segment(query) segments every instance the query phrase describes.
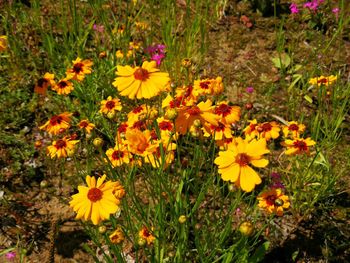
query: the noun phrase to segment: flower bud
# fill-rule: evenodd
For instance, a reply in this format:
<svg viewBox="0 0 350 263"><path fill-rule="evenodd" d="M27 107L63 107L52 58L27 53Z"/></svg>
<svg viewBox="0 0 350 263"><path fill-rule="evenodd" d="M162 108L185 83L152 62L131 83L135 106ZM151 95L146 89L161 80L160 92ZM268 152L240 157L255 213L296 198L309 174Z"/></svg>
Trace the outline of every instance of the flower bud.
<svg viewBox="0 0 350 263"><path fill-rule="evenodd" d="M176 118L178 115L178 113L176 109L168 109L165 114L165 117L170 120L172 120L176 119Z"/></svg>
<svg viewBox="0 0 350 263"><path fill-rule="evenodd" d="M109 119L113 119L115 116L115 111L109 111L107 114L107 118Z"/></svg>
<svg viewBox="0 0 350 263"><path fill-rule="evenodd" d="M99 137L95 138L93 141L93 145L97 148L101 147L103 144L103 139Z"/></svg>
<svg viewBox="0 0 350 263"><path fill-rule="evenodd" d="M185 215L182 215L178 218L178 222L181 224L185 223L187 219Z"/></svg>
<svg viewBox="0 0 350 263"><path fill-rule="evenodd" d="M138 240L138 245L142 247L145 246L146 242L146 240L145 239L140 237Z"/></svg>
<svg viewBox="0 0 350 263"><path fill-rule="evenodd" d="M243 222L240 226L239 229L239 231L245 236L249 236L253 233L254 227L252 223L248 221Z"/></svg>
<svg viewBox="0 0 350 263"><path fill-rule="evenodd" d="M99 227L98 230L100 234L104 234L105 233L107 229L106 226L103 225Z"/></svg>

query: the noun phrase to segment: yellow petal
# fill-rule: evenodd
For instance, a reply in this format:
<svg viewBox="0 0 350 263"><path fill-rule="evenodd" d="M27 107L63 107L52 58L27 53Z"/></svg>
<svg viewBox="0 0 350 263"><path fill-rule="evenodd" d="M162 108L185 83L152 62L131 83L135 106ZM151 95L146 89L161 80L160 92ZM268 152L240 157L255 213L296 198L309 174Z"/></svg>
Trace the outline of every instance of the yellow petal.
<svg viewBox="0 0 350 263"><path fill-rule="evenodd" d="M241 167L240 180L240 185L243 191L250 192L256 187L254 186L261 183L261 179L257 173L250 167L248 166L243 166L245 167Z"/></svg>

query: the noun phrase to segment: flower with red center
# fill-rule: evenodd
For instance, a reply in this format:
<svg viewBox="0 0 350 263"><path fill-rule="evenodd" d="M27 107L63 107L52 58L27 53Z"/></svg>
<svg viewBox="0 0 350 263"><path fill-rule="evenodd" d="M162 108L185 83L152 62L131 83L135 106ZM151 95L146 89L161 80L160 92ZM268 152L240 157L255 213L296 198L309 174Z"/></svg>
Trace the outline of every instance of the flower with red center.
<svg viewBox="0 0 350 263"><path fill-rule="evenodd" d="M228 102L224 101L220 102L219 102L215 108L214 111L215 114L220 116L221 120L220 120L222 123L229 124L235 123L239 121L240 119L241 111L240 107L236 106L232 106L228 105Z"/></svg>
<svg viewBox="0 0 350 263"><path fill-rule="evenodd" d="M7 36L3 35L1 35L0 38L0 52L1 52L6 50L8 46L7 41Z"/></svg>
<svg viewBox="0 0 350 263"><path fill-rule="evenodd" d="M92 64L93 66L93 62L90 60L80 60L82 59L78 57L74 62L73 60L73 67L69 69L67 69L66 74L68 79L71 79L79 81L79 82L83 80L84 79L86 74L91 74L92 70L91 69Z"/></svg>
<svg viewBox="0 0 350 263"><path fill-rule="evenodd" d="M117 167L120 166L125 163L126 164L128 164L130 161L129 156L131 156L131 155L128 151L125 145L121 144L119 144L114 147L114 148L107 149L106 154L113 167Z"/></svg>
<svg viewBox="0 0 350 263"><path fill-rule="evenodd" d="M304 132L306 127L305 126L304 124L299 124L299 123L294 121L290 121L289 123L288 121L288 125L284 126L282 130L285 137L291 136L293 138L297 138Z"/></svg>
<svg viewBox="0 0 350 263"><path fill-rule="evenodd" d="M231 138L233 137L232 134L231 126L227 124L221 123L223 122L218 122L218 125L209 124L204 126L203 128L205 132L204 131L204 136L206 137L213 136L215 141L222 140L227 138Z"/></svg>
<svg viewBox="0 0 350 263"><path fill-rule="evenodd" d="M301 138L295 138L292 140L286 140L283 142L282 143L283 146L287 147L285 154L290 155L295 155L302 154L304 153L309 154L309 148L310 146L314 146L317 143L310 138L303 139Z"/></svg>
<svg viewBox="0 0 350 263"><path fill-rule="evenodd" d="M264 192L260 194L257 198L259 202L258 206L266 211L271 214L275 214L278 216L282 216L283 214L284 209L285 209L289 208L290 204L288 196L284 195L281 189L276 188Z"/></svg>
<svg viewBox="0 0 350 263"><path fill-rule="evenodd" d="M233 182L237 185L241 187L243 191L249 192L253 190L257 184L261 184L261 179L257 173L249 166L252 165L260 168L267 166L269 162L267 159L263 159L263 155L270 152L266 147L266 140L264 139L255 140L247 141L240 138L236 138L234 143L229 144L227 150L219 152L219 156L214 161L217 166L218 164L218 172L220 173L223 180Z"/></svg>
<svg viewBox="0 0 350 263"><path fill-rule="evenodd" d="M72 113L64 112L64 113L57 115L54 116L48 121L43 125L38 128L44 130L45 130L49 133L55 135L61 133L66 130L70 127L70 124Z"/></svg>
<svg viewBox="0 0 350 263"><path fill-rule="evenodd" d="M337 80L337 76L331 75L327 77L323 76L312 78L309 80L309 84L319 86L323 85L327 87Z"/></svg>
<svg viewBox="0 0 350 263"><path fill-rule="evenodd" d="M110 96L106 99L108 100L102 100L101 103L100 112L104 114L114 113L117 111L121 111L122 107L120 100L117 98L113 98Z"/></svg>
<svg viewBox="0 0 350 263"><path fill-rule="evenodd" d="M71 93L74 89L72 81L71 83L68 78L66 78L61 80L53 86L52 85L52 89L58 93L60 95L67 95Z"/></svg>
<svg viewBox="0 0 350 263"><path fill-rule="evenodd" d="M224 89L223 87L222 78L220 77L215 78L217 79L209 79L195 80L194 83L194 91L193 91L196 97L202 95L208 94L212 95L216 95L222 93Z"/></svg>
<svg viewBox="0 0 350 263"><path fill-rule="evenodd" d="M153 153L153 154L148 155L146 159L145 157L145 162L147 163L151 163L152 167L157 168L163 167L164 169L168 167L169 164L173 162L174 158L174 151L176 150L177 146L176 144L170 141L172 137L168 136L163 136L161 140L163 144L159 144L159 145ZM160 147L163 147L162 152ZM162 157L162 153L163 151L163 155Z"/></svg>
<svg viewBox="0 0 350 263"><path fill-rule="evenodd" d="M53 141L52 145L48 146L47 148L48 154L52 159L56 157L59 158L65 158L73 155L75 151L75 144L76 144L80 141L78 140L72 140L71 137L66 137L68 136L65 137L56 141Z"/></svg>
<svg viewBox="0 0 350 263"><path fill-rule="evenodd" d="M175 127L176 131L183 135L185 134L194 123L199 121L202 126L206 125L208 123L215 125L218 125L219 116L215 115L213 112L212 102L209 99L205 102L201 102L197 105L183 107L179 109L177 118L175 121Z"/></svg>
<svg viewBox="0 0 350 263"><path fill-rule="evenodd" d="M129 151L134 154L144 157L146 157L156 151L157 148L159 144L160 143L156 140L152 140L151 131L148 130L142 131L136 129L132 129L127 131L125 136Z"/></svg>
<svg viewBox="0 0 350 263"><path fill-rule="evenodd" d="M89 121L85 119L81 121L80 121L78 125L78 126L80 129L84 129L88 135L89 133L90 135L91 131L95 128L95 125L94 124L89 122Z"/></svg>
<svg viewBox="0 0 350 263"><path fill-rule="evenodd" d="M86 182L88 186L78 186L79 193L72 196L72 200L70 202L70 208L71 206L76 213L77 211L76 219L91 220L95 226L104 220L109 219L110 215L116 213L119 208L118 204L120 202L113 193L116 183L111 181L104 182L106 178L106 175L104 175L97 179L97 183L95 177L86 176Z"/></svg>
<svg viewBox="0 0 350 263"><path fill-rule="evenodd" d="M139 236L140 238L145 240L146 241L148 245L150 245L154 242L155 238L155 236L150 232L146 226L143 226L141 230L139 232Z"/></svg>
<svg viewBox="0 0 350 263"><path fill-rule="evenodd" d="M114 244L119 244L123 242L125 238L123 230L119 227L109 236L110 241Z"/></svg>
<svg viewBox="0 0 350 263"><path fill-rule="evenodd" d="M257 124L259 125L255 128L259 133L258 137L261 138L265 138L268 142L271 138L274 139L275 139L279 137L280 128L277 122L273 121L271 122L265 122L261 124Z"/></svg>
<svg viewBox="0 0 350 263"><path fill-rule="evenodd" d="M113 84L118 90L122 96L127 96L131 99L140 99L144 98L148 99L158 95L161 91L165 91L170 80L168 73L160 72L156 65L155 61L150 62L146 61L142 63L142 67L133 68L129 66L117 66L117 71L116 73L118 76L113 83Z"/></svg>
<svg viewBox="0 0 350 263"><path fill-rule="evenodd" d="M45 95L48 87L50 86L53 87L55 86L54 75L55 74L46 73L45 74L42 78L38 79L38 80L34 88L34 92L38 94Z"/></svg>

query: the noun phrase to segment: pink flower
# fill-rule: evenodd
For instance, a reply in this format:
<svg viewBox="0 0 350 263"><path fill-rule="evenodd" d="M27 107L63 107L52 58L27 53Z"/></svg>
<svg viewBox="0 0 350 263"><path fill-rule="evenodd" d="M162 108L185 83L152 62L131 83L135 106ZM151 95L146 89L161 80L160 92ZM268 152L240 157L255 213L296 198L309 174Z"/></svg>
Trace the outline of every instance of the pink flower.
<svg viewBox="0 0 350 263"><path fill-rule="evenodd" d="M249 93L253 93L254 92L254 88L250 86L246 88L246 92Z"/></svg>
<svg viewBox="0 0 350 263"><path fill-rule="evenodd" d="M336 16L339 12L341 10L338 8L333 8L332 11Z"/></svg>
<svg viewBox="0 0 350 263"><path fill-rule="evenodd" d="M16 256L16 252L14 251L6 253L6 256L5 256L8 261L10 261L14 260Z"/></svg>
<svg viewBox="0 0 350 263"><path fill-rule="evenodd" d="M296 14L299 13L299 10L296 3L292 3L289 8L290 8L290 10L292 14Z"/></svg>

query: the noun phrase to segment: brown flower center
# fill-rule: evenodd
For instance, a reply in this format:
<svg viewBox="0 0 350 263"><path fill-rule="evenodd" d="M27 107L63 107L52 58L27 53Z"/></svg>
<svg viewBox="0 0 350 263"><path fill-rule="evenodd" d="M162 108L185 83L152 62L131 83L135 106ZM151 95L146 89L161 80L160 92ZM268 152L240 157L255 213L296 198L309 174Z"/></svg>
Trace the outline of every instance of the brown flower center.
<svg viewBox="0 0 350 263"><path fill-rule="evenodd" d="M61 81L56 85L61 89L62 89L68 86L67 82L65 81Z"/></svg>
<svg viewBox="0 0 350 263"><path fill-rule="evenodd" d="M80 123L80 127L85 128L88 126L88 122L84 121L83 121L81 122Z"/></svg>
<svg viewBox="0 0 350 263"><path fill-rule="evenodd" d="M307 145L304 141L296 140L294 143L293 141L293 145L296 149L297 147L299 151L306 151L308 150L308 146Z"/></svg>
<svg viewBox="0 0 350 263"><path fill-rule="evenodd" d="M270 206L275 205L275 200L276 202L277 196L275 195L270 195L268 196L267 196L265 200L266 200L266 203Z"/></svg>
<svg viewBox="0 0 350 263"><path fill-rule="evenodd" d="M246 154L245 153L241 153L237 155L236 158L236 163L238 163L241 167L246 166L248 165L250 161L250 157Z"/></svg>
<svg viewBox="0 0 350 263"><path fill-rule="evenodd" d="M55 146L57 149L61 149L65 147L66 147L67 144L65 140L61 139L59 139L58 141L57 139Z"/></svg>
<svg viewBox="0 0 350 263"><path fill-rule="evenodd" d="M203 81L205 82L200 82L200 87L203 89L208 89L209 87L210 82L208 81Z"/></svg>
<svg viewBox="0 0 350 263"><path fill-rule="evenodd" d="M263 123L261 126L262 131L267 132L271 130L272 129L272 125L269 123Z"/></svg>
<svg viewBox="0 0 350 263"><path fill-rule="evenodd" d="M50 120L50 124L54 126L57 125L62 124L60 123L64 120L63 119L61 116L57 115L53 116Z"/></svg>
<svg viewBox="0 0 350 263"><path fill-rule="evenodd" d="M118 160L124 157L124 152L117 150L113 152L112 157L113 160Z"/></svg>
<svg viewBox="0 0 350 263"><path fill-rule="evenodd" d="M163 130L167 130L171 131L172 130L172 126L173 126L171 122L163 121L158 124L160 129Z"/></svg>
<svg viewBox="0 0 350 263"><path fill-rule="evenodd" d="M44 78L40 78L37 82L37 85L40 87L44 87L44 85L48 84L48 80Z"/></svg>
<svg viewBox="0 0 350 263"><path fill-rule="evenodd" d="M140 68L139 68L135 70L134 74L134 78L137 80L145 81L146 80L149 78L149 73L146 69Z"/></svg>
<svg viewBox="0 0 350 263"><path fill-rule="evenodd" d="M140 113L143 109L143 107L141 106L139 106L135 108L131 111L135 114Z"/></svg>
<svg viewBox="0 0 350 263"><path fill-rule="evenodd" d="M83 65L84 67L83 63L78 63L74 64L73 68L73 72L77 74L79 74L83 69Z"/></svg>
<svg viewBox="0 0 350 263"><path fill-rule="evenodd" d="M115 102L112 100L108 101L107 101L105 105L107 106L105 107L109 110L112 110L115 106Z"/></svg>
<svg viewBox="0 0 350 263"><path fill-rule="evenodd" d="M225 117L231 113L231 107L229 105L225 104L220 104L219 106L215 108L214 113L218 115L223 115L221 116Z"/></svg>
<svg viewBox="0 0 350 263"><path fill-rule="evenodd" d="M328 83L328 82L327 78L322 78L318 80L317 83L321 83L324 84Z"/></svg>
<svg viewBox="0 0 350 263"><path fill-rule="evenodd" d="M103 193L100 189L96 188L91 188L88 192L87 196L90 201L95 202L100 201L98 200L102 199Z"/></svg>
<svg viewBox="0 0 350 263"><path fill-rule="evenodd" d="M201 112L200 108L197 106L193 106L187 110L187 113L192 116L199 115Z"/></svg>
<svg viewBox="0 0 350 263"><path fill-rule="evenodd" d="M288 126L288 130L293 131L298 131L299 130L299 126L296 124L292 124Z"/></svg>
<svg viewBox="0 0 350 263"><path fill-rule="evenodd" d="M189 97L191 94L193 90L193 88L190 84L190 86L188 86L184 94L184 97Z"/></svg>

